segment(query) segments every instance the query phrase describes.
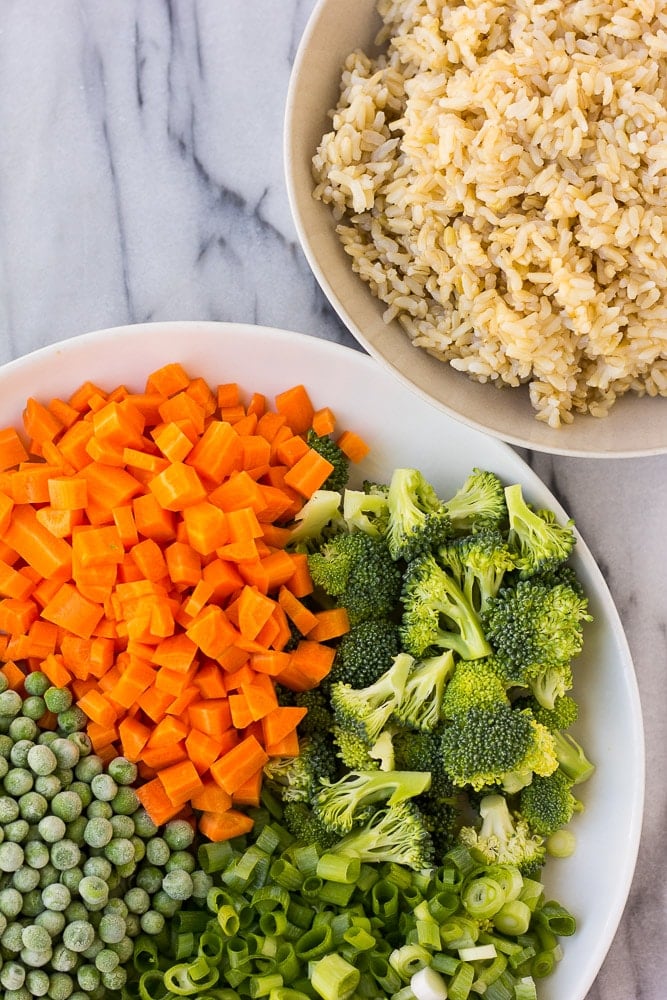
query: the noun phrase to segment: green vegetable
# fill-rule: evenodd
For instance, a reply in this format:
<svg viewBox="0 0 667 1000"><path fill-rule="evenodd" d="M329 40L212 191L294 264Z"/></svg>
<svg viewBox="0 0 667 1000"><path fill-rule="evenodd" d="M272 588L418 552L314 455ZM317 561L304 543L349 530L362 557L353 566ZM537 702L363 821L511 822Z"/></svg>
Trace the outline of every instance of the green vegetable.
<svg viewBox="0 0 667 1000"><path fill-rule="evenodd" d="M346 609L351 625L372 619L385 619L393 610L400 594L401 574L390 553L387 543L382 539L373 537L362 531L346 531L336 534L324 543L319 550L308 556L308 565L314 584L321 589L328 598L335 598L338 605Z"/></svg>

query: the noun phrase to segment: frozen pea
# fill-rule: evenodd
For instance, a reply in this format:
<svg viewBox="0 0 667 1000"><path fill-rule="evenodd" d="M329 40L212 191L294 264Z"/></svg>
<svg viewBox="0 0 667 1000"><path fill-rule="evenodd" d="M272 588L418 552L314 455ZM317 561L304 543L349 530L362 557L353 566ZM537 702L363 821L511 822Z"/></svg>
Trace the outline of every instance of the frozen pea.
<svg viewBox="0 0 667 1000"><path fill-rule="evenodd" d="M45 816L48 810L49 806L47 799L38 792L33 789L20 797L18 801L19 810L21 817L30 823L36 823Z"/></svg>
<svg viewBox="0 0 667 1000"><path fill-rule="evenodd" d="M138 914L144 914L150 907L150 896L145 890L138 886L134 886L126 892L124 899L129 911Z"/></svg>
<svg viewBox="0 0 667 1000"><path fill-rule="evenodd" d="M35 721L39 721L46 712L46 705L42 696L33 695L26 698L23 703L22 711L24 716Z"/></svg>
<svg viewBox="0 0 667 1000"><path fill-rule="evenodd" d="M81 815L83 807L81 800L76 794L70 790L64 790L57 793L51 801L51 810L53 814L59 817L68 823L76 819Z"/></svg>
<svg viewBox="0 0 667 1000"><path fill-rule="evenodd" d="M68 787L69 791L77 795L81 802L83 810L88 808L93 800L92 792L89 784L75 779Z"/></svg>
<svg viewBox="0 0 667 1000"><path fill-rule="evenodd" d="M82 921L88 920L88 911L81 899L74 898L64 912L67 922Z"/></svg>
<svg viewBox="0 0 667 1000"><path fill-rule="evenodd" d="M24 893L21 913L23 917L35 918L45 909L41 895L41 889L37 888Z"/></svg>
<svg viewBox="0 0 667 1000"><path fill-rule="evenodd" d="M205 899L213 886L214 882L211 876L199 868L192 872L193 896L198 899Z"/></svg>
<svg viewBox="0 0 667 1000"><path fill-rule="evenodd" d="M108 888L106 882L97 876L91 875L86 875L81 881L79 885L79 894L86 905L90 908L102 908L106 903L108 899Z"/></svg>
<svg viewBox="0 0 667 1000"><path fill-rule="evenodd" d="M136 781L138 774L137 764L130 761L125 757L119 756L112 759L107 766L107 770L111 777L115 780L118 785L131 785Z"/></svg>
<svg viewBox="0 0 667 1000"><path fill-rule="evenodd" d="M127 982L127 972L125 968L119 964L115 969L108 973L102 973L102 984L106 990L113 991L121 991Z"/></svg>
<svg viewBox="0 0 667 1000"><path fill-rule="evenodd" d="M134 847L134 859L135 863L139 863L145 858L146 850L145 841L135 835L130 838L130 839Z"/></svg>
<svg viewBox="0 0 667 1000"><path fill-rule="evenodd" d="M36 776L34 783L34 790L43 796L47 801L51 801L56 794L62 790L62 784L59 778L56 774L52 774L44 776Z"/></svg>
<svg viewBox="0 0 667 1000"><path fill-rule="evenodd" d="M82 952L91 946L95 938L95 929L88 921L78 920L72 922L64 929L62 939L64 945L72 951L77 952Z"/></svg>
<svg viewBox="0 0 667 1000"><path fill-rule="evenodd" d="M135 826L135 833L142 838L147 840L156 836L158 831L158 828L144 807L142 805L132 816Z"/></svg>
<svg viewBox="0 0 667 1000"><path fill-rule="evenodd" d="M50 982L48 994L49 1000L68 1000L74 989L74 982L71 977L65 972L56 971L50 974Z"/></svg>
<svg viewBox="0 0 667 1000"><path fill-rule="evenodd" d="M4 789L6 793L17 799L28 792L33 788L34 778L31 772L26 768L18 766L10 769L4 777Z"/></svg>
<svg viewBox="0 0 667 1000"><path fill-rule="evenodd" d="M50 851L49 853L49 861L40 871L40 888L44 888L59 881L60 873L51 863L50 858Z"/></svg>
<svg viewBox="0 0 667 1000"><path fill-rule="evenodd" d="M84 842L84 832L88 821L86 817L82 815L66 824L66 837L81 846Z"/></svg>
<svg viewBox="0 0 667 1000"><path fill-rule="evenodd" d="M21 960L26 967L35 968L41 968L49 964L51 960L52 954L51 950L40 952L33 952L26 949L21 949L20 954Z"/></svg>
<svg viewBox="0 0 667 1000"><path fill-rule="evenodd" d="M79 957L78 953L65 946L62 941L54 946L51 961L51 968L59 972L69 972L74 971L79 963Z"/></svg>
<svg viewBox="0 0 667 1000"><path fill-rule="evenodd" d="M53 743L58 737L57 733L51 730L46 730L40 731L40 733L37 739L37 742L42 745L52 746Z"/></svg>
<svg viewBox="0 0 667 1000"><path fill-rule="evenodd" d="M44 691L43 696L46 704L49 711L57 715L62 712L70 708L73 703L73 697L71 691L67 688L61 688L51 685Z"/></svg>
<svg viewBox="0 0 667 1000"><path fill-rule="evenodd" d="M123 815L113 815L110 820L115 837L119 838L130 839L134 836L134 823L131 816Z"/></svg>
<svg viewBox="0 0 667 1000"><path fill-rule="evenodd" d="M29 741L34 743L39 734L39 728L34 719L25 714L25 703L22 707L23 714L16 716L9 725L8 734L14 741Z"/></svg>
<svg viewBox="0 0 667 1000"><path fill-rule="evenodd" d="M61 884L65 885L72 894L77 893L79 884L84 875L82 868L77 865L61 872L60 879Z"/></svg>
<svg viewBox="0 0 667 1000"><path fill-rule="evenodd" d="M163 875L163 871L156 866L147 864L141 867L137 874L136 881L136 885L143 889L151 896L157 892L161 888Z"/></svg>
<svg viewBox="0 0 667 1000"><path fill-rule="evenodd" d="M139 804L139 800L136 792L133 788L126 786L120 786L117 792L111 801L112 808L116 814L131 817L136 811Z"/></svg>
<svg viewBox="0 0 667 1000"><path fill-rule="evenodd" d="M0 972L0 982L6 990L17 990L21 988L25 981L25 967L20 963L10 960L4 964Z"/></svg>
<svg viewBox="0 0 667 1000"><path fill-rule="evenodd" d="M57 720L58 728L63 732L70 734L74 732L84 730L88 722L86 714L77 705L73 705L65 711L57 713Z"/></svg>
<svg viewBox="0 0 667 1000"><path fill-rule="evenodd" d="M192 895L192 879L189 873L182 869L175 869L166 873L163 879L162 888L171 898L180 901L189 899Z"/></svg>
<svg viewBox="0 0 667 1000"><path fill-rule="evenodd" d="M4 1000L32 1000L29 991L25 985L16 990L6 990L4 994Z"/></svg>
<svg viewBox="0 0 667 1000"><path fill-rule="evenodd" d="M9 764L8 760L4 756L0 755L0 779L5 777L8 772L9 768Z"/></svg>
<svg viewBox="0 0 667 1000"><path fill-rule="evenodd" d="M163 834L164 839L171 850L176 851L181 851L186 849L191 846L194 840L194 830L192 825L185 820L170 820L165 826Z"/></svg>
<svg viewBox="0 0 667 1000"><path fill-rule="evenodd" d="M66 915L61 911L45 909L35 917L34 922L37 925L46 929L52 939L57 938L62 932L66 924Z"/></svg>
<svg viewBox="0 0 667 1000"><path fill-rule="evenodd" d="M0 674L0 692L4 691L9 687L9 682L5 674Z"/></svg>
<svg viewBox="0 0 667 1000"><path fill-rule="evenodd" d="M93 749L92 743L88 734L84 731L77 731L70 733L68 737L69 741L75 745L79 752L80 757L88 756L92 753Z"/></svg>
<svg viewBox="0 0 667 1000"><path fill-rule="evenodd" d="M50 949L52 946L52 939L48 932L44 927L37 924L29 924L23 928L22 935L22 946L28 950L43 951Z"/></svg>
<svg viewBox="0 0 667 1000"><path fill-rule="evenodd" d="M74 780L74 773L73 769L65 767L59 765L53 773L57 776L63 789L69 788Z"/></svg>
<svg viewBox="0 0 667 1000"><path fill-rule="evenodd" d="M138 914L128 913L126 920L126 935L131 938L136 938L139 934L141 930L140 917Z"/></svg>
<svg viewBox="0 0 667 1000"><path fill-rule="evenodd" d="M112 806L109 802L93 799L88 806L86 810L86 816L89 818L102 817L110 820L114 814Z"/></svg>
<svg viewBox="0 0 667 1000"><path fill-rule="evenodd" d="M87 963L78 967L76 974L77 978L77 982L81 990L86 994L90 993L100 985L101 975L98 969L93 964Z"/></svg>
<svg viewBox="0 0 667 1000"><path fill-rule="evenodd" d="M29 752L35 745L33 740L25 738L17 738L10 733L10 735L15 741L10 754L10 761L17 767L26 768L28 765L28 756Z"/></svg>
<svg viewBox="0 0 667 1000"><path fill-rule="evenodd" d="M0 733L0 755L3 759L8 760L13 746L13 740L5 733Z"/></svg>
<svg viewBox="0 0 667 1000"><path fill-rule="evenodd" d="M124 919L119 914L109 913L102 916L97 932L101 940L106 944L114 944L118 942L125 936L126 930L126 924Z"/></svg>
<svg viewBox="0 0 667 1000"><path fill-rule="evenodd" d="M4 836L6 841L11 841L18 844L22 844L28 837L30 830L30 826L26 820L19 818L5 825L4 830Z"/></svg>
<svg viewBox="0 0 667 1000"><path fill-rule="evenodd" d="M80 759L80 752L78 746L69 738L56 735L56 739L51 744L51 748L55 756L60 767L74 768Z"/></svg>
<svg viewBox="0 0 667 1000"><path fill-rule="evenodd" d="M51 849L51 862L59 871L64 872L77 866L81 857L79 846L69 839L64 838L61 840L53 843Z"/></svg>
<svg viewBox="0 0 667 1000"><path fill-rule="evenodd" d="M7 689L0 691L0 716L15 717L21 711L22 703L22 699L19 693L11 689ZM5 680L4 675L1 675Z"/></svg>
<svg viewBox="0 0 667 1000"><path fill-rule="evenodd" d="M46 843L53 844L61 840L65 837L66 829L66 824L59 816L48 815L38 822L39 832L42 838Z"/></svg>
<svg viewBox="0 0 667 1000"><path fill-rule="evenodd" d="M27 751L27 763L29 767L35 775L45 776L53 773L57 769L58 765L57 759L51 748L45 745L35 744Z"/></svg>
<svg viewBox="0 0 667 1000"><path fill-rule="evenodd" d="M100 854L99 856L92 856L86 859L83 865L83 869L84 875L96 876L106 882L110 880L113 868L111 862Z"/></svg>
<svg viewBox="0 0 667 1000"><path fill-rule="evenodd" d="M141 915L140 923L141 929L146 935L156 935L161 933L166 925L165 918L162 914L153 909L150 909Z"/></svg>
<svg viewBox="0 0 667 1000"><path fill-rule="evenodd" d="M0 846L0 871L8 873L16 872L24 863L24 851L20 844L10 841L4 841Z"/></svg>
<svg viewBox="0 0 667 1000"><path fill-rule="evenodd" d="M126 838L118 838L114 837L103 849L105 857L114 865L119 868L134 862L134 848L132 842Z"/></svg>
<svg viewBox="0 0 667 1000"><path fill-rule="evenodd" d="M0 798L0 823L4 825L16 819L20 813L20 809L17 801L12 797L8 795L2 795Z"/></svg>
<svg viewBox="0 0 667 1000"><path fill-rule="evenodd" d="M114 831L111 821L105 817L93 817L87 820L83 836L86 844L93 848L103 848L110 842L113 837Z"/></svg>
<svg viewBox="0 0 667 1000"><path fill-rule="evenodd" d="M119 964L119 957L114 951L109 948L103 948L95 958L95 965L99 972L103 974L107 974L113 971Z"/></svg>
<svg viewBox="0 0 667 1000"><path fill-rule="evenodd" d="M7 886L0 890L0 913L10 920L17 916L21 911L23 903L23 898L21 893L13 887Z"/></svg>
<svg viewBox="0 0 667 1000"><path fill-rule="evenodd" d="M131 937L127 933L118 942L112 943L108 946L119 956L120 964L124 966L131 960L134 952L134 943Z"/></svg>
<svg viewBox="0 0 667 1000"><path fill-rule="evenodd" d="M17 921L13 921L8 923L0 939L0 943L6 951L14 954L19 953L22 947L22 937L23 925Z"/></svg>
<svg viewBox="0 0 667 1000"><path fill-rule="evenodd" d="M55 882L43 888L41 894L44 905L47 909L61 912L65 911L71 902L71 895L70 891L66 886L59 882Z"/></svg>
<svg viewBox="0 0 667 1000"><path fill-rule="evenodd" d="M185 850L176 850L170 856L165 867L167 872L179 869L183 870L191 874L195 871L196 861L192 853Z"/></svg>
<svg viewBox="0 0 667 1000"><path fill-rule="evenodd" d="M161 888L152 898L152 904L154 909L165 917L170 918L174 916L181 906L181 901L175 899L168 895L168 893Z"/></svg>
<svg viewBox="0 0 667 1000"><path fill-rule="evenodd" d="M129 912L129 909L125 900L119 897L111 897L104 909L104 914L116 914L124 918L126 918Z"/></svg>
<svg viewBox="0 0 667 1000"><path fill-rule="evenodd" d="M25 984L32 997L41 997L46 995L49 987L49 975L41 969L29 969L26 975Z"/></svg>
<svg viewBox="0 0 667 1000"><path fill-rule="evenodd" d="M30 696L34 696L43 697L45 693L51 685L49 680L43 672L36 670L28 673L24 681L24 686L26 693Z"/></svg>
<svg viewBox="0 0 667 1000"><path fill-rule="evenodd" d="M94 776L91 781L91 789L93 794L96 799L110 803L118 791L118 786L112 777L109 774L101 773Z"/></svg>
<svg viewBox="0 0 667 1000"><path fill-rule="evenodd" d="M148 843L146 849L146 857L149 862L159 867L164 867L168 860L171 852L167 843L162 837L154 837Z"/></svg>
<svg viewBox="0 0 667 1000"><path fill-rule="evenodd" d="M12 884L19 892L24 893L30 892L39 886L40 874L39 870L30 867L26 863L13 873L12 880Z"/></svg>

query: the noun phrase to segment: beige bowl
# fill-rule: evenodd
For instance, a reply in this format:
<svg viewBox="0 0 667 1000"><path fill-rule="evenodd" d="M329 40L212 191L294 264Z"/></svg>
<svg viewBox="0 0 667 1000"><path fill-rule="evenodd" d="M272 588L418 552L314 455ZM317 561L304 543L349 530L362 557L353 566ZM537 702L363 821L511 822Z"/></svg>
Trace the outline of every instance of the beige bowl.
<svg viewBox="0 0 667 1000"><path fill-rule="evenodd" d="M288 192L296 228L305 254L318 281L334 309L361 345L379 362L422 397L468 425L522 447L562 455L603 458L648 456L667 452L667 399L626 395L616 402L605 419L577 414L572 424L554 430L536 419L525 388L499 390L493 386L480 384L416 348L396 321L386 325L382 317L384 305L374 298L365 282L355 274L335 232L335 223L329 207L314 199L310 161L324 133L332 127L327 111L336 105L341 66L345 57L357 47L369 53L380 23L373 0L319 0L305 31L294 64L287 101L285 125L285 163Z"/></svg>

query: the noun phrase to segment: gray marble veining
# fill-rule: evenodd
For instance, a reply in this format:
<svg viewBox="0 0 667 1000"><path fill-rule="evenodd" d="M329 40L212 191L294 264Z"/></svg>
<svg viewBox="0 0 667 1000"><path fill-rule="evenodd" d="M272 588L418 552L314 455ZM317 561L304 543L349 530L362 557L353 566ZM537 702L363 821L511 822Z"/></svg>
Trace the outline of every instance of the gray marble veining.
<svg viewBox="0 0 667 1000"><path fill-rule="evenodd" d="M0 6L0 363L61 338L110 325L165 319L233 320L287 328L356 346L324 299L297 244L283 179L282 123L290 66L314 0L5 0ZM664 584L667 555L667 457L597 462L523 453L574 518L602 568L622 618L636 666L645 719L647 752L646 812L638 863L625 915L588 1000L663 1000L667 991L667 889L664 877L667 804L667 607Z"/></svg>

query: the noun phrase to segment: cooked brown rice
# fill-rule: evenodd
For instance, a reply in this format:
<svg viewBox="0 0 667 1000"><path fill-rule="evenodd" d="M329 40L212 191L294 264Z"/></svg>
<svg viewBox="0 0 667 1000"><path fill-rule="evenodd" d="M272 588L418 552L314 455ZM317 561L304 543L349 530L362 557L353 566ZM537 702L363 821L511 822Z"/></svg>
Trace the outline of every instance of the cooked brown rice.
<svg viewBox="0 0 667 1000"><path fill-rule="evenodd" d="M572 420L574 411L603 416L623 392L667 396L667 0L379 0L382 54L375 58L357 50L346 59L332 131L324 136L313 160L316 197L332 206L341 239L357 273L386 305L385 320L397 319L415 344L479 381L512 386L526 383L538 418L555 427Z"/></svg>

